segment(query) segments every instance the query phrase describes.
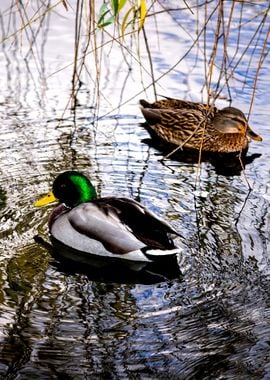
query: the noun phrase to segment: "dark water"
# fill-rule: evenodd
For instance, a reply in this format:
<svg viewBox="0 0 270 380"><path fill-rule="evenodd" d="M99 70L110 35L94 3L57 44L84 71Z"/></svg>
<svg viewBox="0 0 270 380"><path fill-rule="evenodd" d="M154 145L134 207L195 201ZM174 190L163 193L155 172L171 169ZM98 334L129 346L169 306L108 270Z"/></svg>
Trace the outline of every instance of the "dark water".
<svg viewBox="0 0 270 380"><path fill-rule="evenodd" d="M84 72L76 106L72 112L70 104L74 33L75 1L70 1L71 7L67 13L61 4L43 20L42 9L37 14L43 23L35 22L27 37L24 30L2 42L0 53L1 76L0 205L1 232L0 275L0 377L4 379L264 379L270 379L270 271L269 206L270 195L269 132L269 44L259 76L249 124L263 137L263 142L251 144L248 154L249 160L244 172L240 170L223 174L213 162L204 162L200 165L186 157L173 157L162 164L163 152L149 140L149 135L141 125L142 121L138 106L139 98L154 99L153 89L142 90L150 85L149 67L145 51L141 54L144 65L141 69L134 58L128 57L129 69L117 44L108 44L104 49L101 65L99 108L96 107L95 65L92 58L87 61L88 74ZM34 238L37 234L46 240L49 209L34 209L33 204L39 195L47 191L56 173L70 168L82 170L90 176L100 195L119 194L137 199L173 225L183 235L176 242L183 247L183 252L171 269L161 273L154 268L101 267L94 264L87 267L64 262L53 252ZM160 14L158 34L154 20L150 19L146 29L151 47L156 78L160 77L182 57L194 41L198 15L195 7L194 14L187 10ZM204 57L200 48L192 50L173 70L158 81L157 93L201 101L204 79ZM270 17L243 56L230 82L233 105L248 113L252 92L252 86ZM236 5L230 36L229 54L237 59L246 48L267 10L268 1ZM20 28L23 17L16 6L10 11L10 2L4 0L0 6L2 39ZM206 38L209 50L214 37L216 17L208 25ZM219 98L217 105L223 108L228 102ZM224 18L228 21L230 6L228 2ZM36 9L34 5L27 10L32 16ZM209 15L214 6L214 2L209 4ZM174 7L176 3L163 2Z"/></svg>

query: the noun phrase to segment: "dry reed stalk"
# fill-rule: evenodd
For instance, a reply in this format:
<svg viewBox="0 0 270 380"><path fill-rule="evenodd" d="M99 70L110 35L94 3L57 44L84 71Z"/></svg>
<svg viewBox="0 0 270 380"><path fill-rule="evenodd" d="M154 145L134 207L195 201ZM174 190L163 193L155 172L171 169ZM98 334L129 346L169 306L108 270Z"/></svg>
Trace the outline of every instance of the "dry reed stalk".
<svg viewBox="0 0 270 380"><path fill-rule="evenodd" d="M143 20L146 24L145 28L140 20L144 44L148 59L149 71L140 58L138 31L135 27L135 21L141 9L135 7L133 0L125 2L130 8L126 15L134 18L129 21L120 16L120 9L114 9L114 28L112 33L104 26L101 30L96 15L96 5L95 1L76 0L74 39L74 52L71 96L65 111L71 104L71 109L75 111L83 73L88 75L94 83L94 96L97 111L102 96L101 83L101 77L103 66L103 49L110 44L112 50L114 42L119 46L129 70L133 62L150 77L149 84L142 83L142 90L125 99L121 96L117 109L152 87L156 98L157 91L156 87L160 80L171 73L188 55L194 48L204 56L204 87L208 96L206 100L210 107L225 91L231 101L230 81L237 78L237 70L253 46L253 50L245 76L249 76L249 70L259 48L259 42L264 36L264 42L258 62L253 84L249 110L250 115L254 101L260 71L267 53L267 44L269 40L269 27L265 33L270 7L269 3L265 2L265 8L260 8L247 22L257 20L258 24L256 29L252 32L244 48L242 48L242 36L245 25L242 20L247 7L258 4L256 2L234 1L229 3L222 0L215 2L204 1L194 4L184 1L180 7L170 8L160 0L147 1L148 10L144 10ZM173 21L188 34L191 40L190 46L186 50L165 72L158 76L156 74L147 35L147 20L153 16L158 25L158 15L165 12L171 16ZM35 42L39 30L33 31L32 24L38 21L42 23L52 10L60 5L69 11L70 5L66 0L60 0L53 4L42 2L38 3L36 10L30 18L27 11L28 3L14 2L11 7L16 6L21 18L22 26L15 32L3 38L2 43L8 39L24 31L29 45L29 51L32 55L39 73L38 52L35 48ZM186 10L196 18L197 31L195 36L173 17L174 12L179 12ZM215 30L211 48L209 45L208 36L210 28L209 23L215 20ZM231 29L233 24L238 23L237 40L231 46ZM88 68L88 58L94 58L95 66L94 75ZM137 54L134 55L133 42L138 45ZM125 41L129 35L130 45ZM199 166L201 162L201 150L200 148ZM117 110L114 108L106 114ZM154 7L155 5L159 7L157 11ZM111 18L108 23L112 24ZM200 45L202 40L203 49ZM196 8L197 13L193 13ZM132 27L128 30L128 25Z"/></svg>

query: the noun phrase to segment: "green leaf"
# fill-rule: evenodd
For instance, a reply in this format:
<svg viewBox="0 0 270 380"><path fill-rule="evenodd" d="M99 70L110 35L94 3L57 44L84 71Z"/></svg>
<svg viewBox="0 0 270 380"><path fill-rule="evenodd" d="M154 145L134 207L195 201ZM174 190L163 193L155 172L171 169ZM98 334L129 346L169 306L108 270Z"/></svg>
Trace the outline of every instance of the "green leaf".
<svg viewBox="0 0 270 380"><path fill-rule="evenodd" d="M112 0L112 5L113 15L116 16L119 10L119 1L117 0Z"/></svg>
<svg viewBox="0 0 270 380"><path fill-rule="evenodd" d="M112 15L110 18L106 20L102 23L98 25L100 28L103 28L114 23L115 19L114 15L113 17Z"/></svg>
<svg viewBox="0 0 270 380"><path fill-rule="evenodd" d="M97 23L99 28L104 28L104 27L109 25L113 23L115 20L114 16L112 16L107 19L106 20L106 16L111 14L110 8L109 10L107 6L104 2L99 11L99 14Z"/></svg>
<svg viewBox="0 0 270 380"><path fill-rule="evenodd" d="M129 24L128 19L131 12L134 11L135 7L136 6L132 6L126 13L124 17L123 18L121 28L122 34L122 38L124 38L124 36L126 28Z"/></svg>
<svg viewBox="0 0 270 380"><path fill-rule="evenodd" d="M106 14L108 14L109 11L106 4L104 2L100 8L97 19L97 23L98 25L103 22L104 18L105 18Z"/></svg>
<svg viewBox="0 0 270 380"><path fill-rule="evenodd" d="M125 5L127 1L128 0L118 0L118 11L120 11Z"/></svg>

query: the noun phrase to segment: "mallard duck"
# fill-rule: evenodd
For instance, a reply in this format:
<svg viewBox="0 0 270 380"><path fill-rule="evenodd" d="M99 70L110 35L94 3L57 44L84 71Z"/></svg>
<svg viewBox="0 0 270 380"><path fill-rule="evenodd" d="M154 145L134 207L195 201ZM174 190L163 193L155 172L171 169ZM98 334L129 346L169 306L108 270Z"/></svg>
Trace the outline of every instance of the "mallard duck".
<svg viewBox="0 0 270 380"><path fill-rule="evenodd" d="M237 152L247 149L249 139L260 141L263 139L249 127L246 117L239 109L232 107L226 107L220 110L205 104L174 99L167 98L153 103L149 103L144 100L140 100L141 110L144 117L147 122L150 129L156 136L164 141L183 147L208 152L226 153Z"/></svg>
<svg viewBox="0 0 270 380"><path fill-rule="evenodd" d="M167 223L148 210L140 203L132 199L120 197L108 197L98 198L94 187L88 178L81 173L74 171L67 171L57 176L53 183L53 190L35 203L35 206L42 206L58 200L59 204L53 211L49 219L49 229L52 238L68 247L81 252L110 258L144 262L152 262L169 255L175 255L182 250L174 245L171 235L181 235Z"/></svg>

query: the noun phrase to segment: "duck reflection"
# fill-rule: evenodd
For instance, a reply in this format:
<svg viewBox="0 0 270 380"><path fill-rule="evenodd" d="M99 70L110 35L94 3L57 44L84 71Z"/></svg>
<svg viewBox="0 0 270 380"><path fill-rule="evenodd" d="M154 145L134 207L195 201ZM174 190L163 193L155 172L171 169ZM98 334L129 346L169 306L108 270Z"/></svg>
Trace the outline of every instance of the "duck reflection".
<svg viewBox="0 0 270 380"><path fill-rule="evenodd" d="M35 236L35 241L46 247L51 253L55 260L52 264L60 271L72 275L77 273L86 275L91 281L110 283L137 284L154 284L175 279L181 277L177 256L173 256L167 257L155 262L139 262L110 258L103 258L99 256L86 254L68 247L56 240L52 239L53 245L51 245L39 236Z"/></svg>
<svg viewBox="0 0 270 380"><path fill-rule="evenodd" d="M162 153L164 158L169 157L181 162L189 164L198 164L198 162L209 162L214 168L217 174L228 176L236 176L240 175L245 166L253 162L257 158L262 155L258 153L248 155L248 149L243 150L241 153L237 152L226 153L200 152L197 150L182 148L177 149L177 145L168 142L164 143L164 141L153 133L151 129L147 128L147 124L145 123L140 125L146 128L151 137L143 139L142 142Z"/></svg>

